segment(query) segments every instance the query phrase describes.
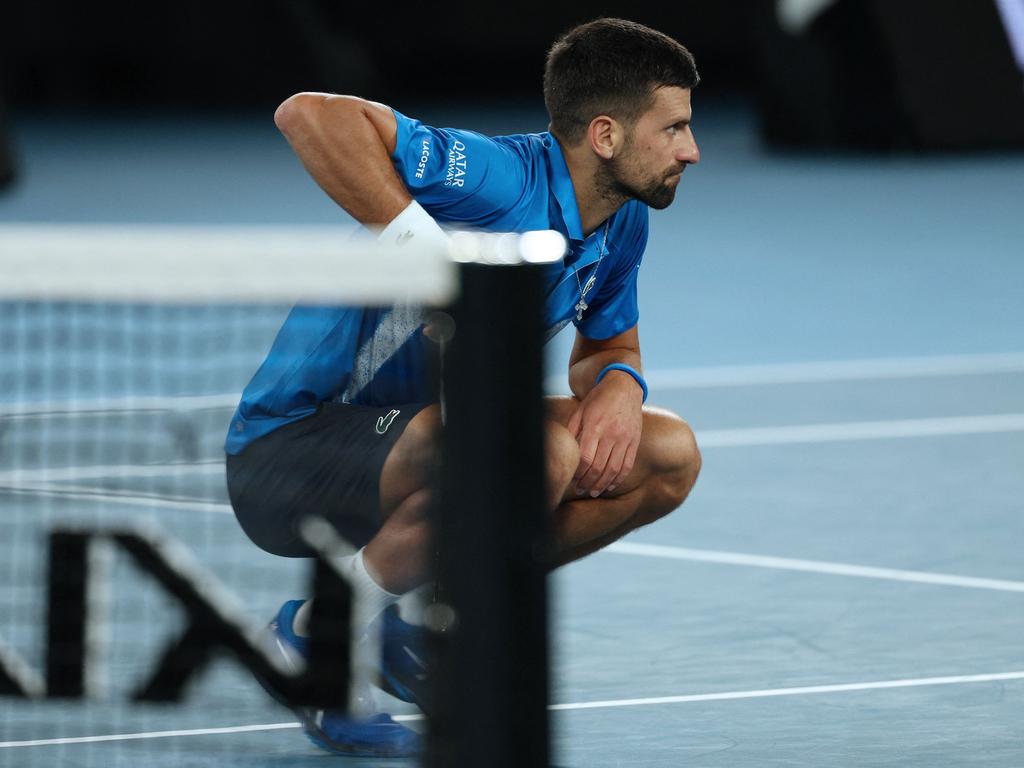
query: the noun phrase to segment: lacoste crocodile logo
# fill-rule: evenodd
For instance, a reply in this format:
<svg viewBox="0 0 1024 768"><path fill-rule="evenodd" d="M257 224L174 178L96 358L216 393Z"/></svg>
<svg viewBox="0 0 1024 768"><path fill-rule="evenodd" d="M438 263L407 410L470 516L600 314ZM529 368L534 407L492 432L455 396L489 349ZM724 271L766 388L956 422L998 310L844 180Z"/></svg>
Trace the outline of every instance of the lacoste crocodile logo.
<svg viewBox="0 0 1024 768"><path fill-rule="evenodd" d="M399 414L401 410L393 409L386 415L378 418L375 428L376 434L384 435L394 420Z"/></svg>

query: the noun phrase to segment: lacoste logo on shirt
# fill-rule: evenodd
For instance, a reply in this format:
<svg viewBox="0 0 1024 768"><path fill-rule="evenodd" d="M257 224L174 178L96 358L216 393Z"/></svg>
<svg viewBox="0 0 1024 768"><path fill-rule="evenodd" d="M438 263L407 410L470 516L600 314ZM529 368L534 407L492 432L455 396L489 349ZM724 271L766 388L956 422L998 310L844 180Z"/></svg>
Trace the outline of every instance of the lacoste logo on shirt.
<svg viewBox="0 0 1024 768"><path fill-rule="evenodd" d="M388 429L391 425L395 418L399 415L400 411L396 409L392 409L386 416L382 416L378 418L375 428L376 433L381 435L385 434Z"/></svg>
<svg viewBox="0 0 1024 768"><path fill-rule="evenodd" d="M430 145L428 140L422 140L422 152L418 166L414 177L421 180L424 176L426 166L430 156Z"/></svg>
<svg viewBox="0 0 1024 768"><path fill-rule="evenodd" d="M409 229L398 236L395 242L396 246L401 246L406 242L414 237L414 233Z"/></svg>

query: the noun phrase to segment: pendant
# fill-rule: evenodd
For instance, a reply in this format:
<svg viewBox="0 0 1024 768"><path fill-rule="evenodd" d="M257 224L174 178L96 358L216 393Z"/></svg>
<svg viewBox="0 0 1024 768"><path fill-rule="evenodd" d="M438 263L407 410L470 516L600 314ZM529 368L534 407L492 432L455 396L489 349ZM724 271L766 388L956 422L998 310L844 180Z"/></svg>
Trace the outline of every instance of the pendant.
<svg viewBox="0 0 1024 768"><path fill-rule="evenodd" d="M582 321L583 312L588 309L588 305L582 297L574 308L577 312L576 318L577 322Z"/></svg>

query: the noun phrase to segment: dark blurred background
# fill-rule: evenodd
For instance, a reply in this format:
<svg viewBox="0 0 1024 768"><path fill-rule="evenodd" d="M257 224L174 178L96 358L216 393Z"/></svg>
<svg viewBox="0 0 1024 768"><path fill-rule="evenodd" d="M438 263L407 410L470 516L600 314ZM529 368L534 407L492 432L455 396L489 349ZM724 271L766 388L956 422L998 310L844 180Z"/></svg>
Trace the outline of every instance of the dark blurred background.
<svg viewBox="0 0 1024 768"><path fill-rule="evenodd" d="M1018 146L1024 143L1024 75L1013 57L1011 16L1024 17L1024 0L685 0L621 3L528 0L511 5L475 2L359 4L308 0L279 0L256 3L239 0L181 0L175 3L139 3L122 0L94 3L38 0L5 4L2 25L2 81L9 109L20 111L117 110L267 110L297 89L357 93L383 101L414 99L452 104L514 103L539 99L544 53L555 37L574 24L603 15L621 15L649 24L683 41L696 55L703 76L702 99L746 97L757 101L762 133L771 143L790 146L945 149ZM1019 57L1024 57L1024 40L1017 40Z"/></svg>
<svg viewBox="0 0 1024 768"><path fill-rule="evenodd" d="M412 96L453 101L533 98L538 94L545 52L557 35L577 23L603 15L625 15L665 31L690 45L709 74L708 88L724 91L749 89L754 65L746 13L736 11L742 4L689 0L671 3L638 2L625 9L621 3L520 2L513 5L460 1L437 4L363 4L302 0L254 3L241 0L134 3L123 0L92 5L41 0L13 5L4 55L12 102L31 106L166 105L224 108L273 105L298 88L360 93L387 100Z"/></svg>

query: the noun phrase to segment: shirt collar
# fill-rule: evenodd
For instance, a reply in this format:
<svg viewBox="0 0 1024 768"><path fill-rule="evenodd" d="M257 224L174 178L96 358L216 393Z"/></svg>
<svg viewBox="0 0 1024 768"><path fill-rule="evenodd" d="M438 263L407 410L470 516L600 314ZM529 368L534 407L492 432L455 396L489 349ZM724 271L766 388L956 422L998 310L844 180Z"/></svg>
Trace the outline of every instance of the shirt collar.
<svg viewBox="0 0 1024 768"><path fill-rule="evenodd" d="M568 239L574 242L583 242L585 238L583 233L579 210L571 177L560 144L553 134L547 133L548 139L545 143L549 159L549 185L560 209L566 227Z"/></svg>

